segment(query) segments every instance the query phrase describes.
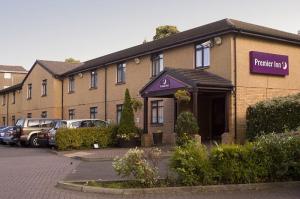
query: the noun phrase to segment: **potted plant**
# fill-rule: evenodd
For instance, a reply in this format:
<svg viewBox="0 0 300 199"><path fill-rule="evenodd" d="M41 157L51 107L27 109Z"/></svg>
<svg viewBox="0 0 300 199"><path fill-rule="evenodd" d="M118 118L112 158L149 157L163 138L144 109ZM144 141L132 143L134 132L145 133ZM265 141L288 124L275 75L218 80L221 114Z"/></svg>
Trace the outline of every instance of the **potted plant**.
<svg viewBox="0 0 300 199"><path fill-rule="evenodd" d="M122 110L120 122L117 134L117 138L119 147L133 147L139 145L139 143L140 137L138 133L138 129L135 125L134 119L134 115L131 97L128 89L126 89L125 93L125 97L123 106L123 110Z"/></svg>
<svg viewBox="0 0 300 199"><path fill-rule="evenodd" d="M152 133L153 137L153 144L156 146L162 145L163 132L161 130L157 130L157 131Z"/></svg>

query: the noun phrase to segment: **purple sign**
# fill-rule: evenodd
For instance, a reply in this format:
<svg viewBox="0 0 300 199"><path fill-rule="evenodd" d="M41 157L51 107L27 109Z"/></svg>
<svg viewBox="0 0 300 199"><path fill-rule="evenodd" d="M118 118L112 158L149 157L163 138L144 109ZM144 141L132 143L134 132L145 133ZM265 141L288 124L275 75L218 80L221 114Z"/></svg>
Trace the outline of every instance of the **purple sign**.
<svg viewBox="0 0 300 199"><path fill-rule="evenodd" d="M175 89L185 88L187 85L180 81L174 78L169 75L163 75L163 76L153 82L152 83L145 91L145 93L160 91L164 90Z"/></svg>
<svg viewBox="0 0 300 199"><path fill-rule="evenodd" d="M264 74L277 75L284 76L289 74L289 69L288 56L284 55L273 54L260 52L254 51L250 51L250 72L253 73Z"/></svg>

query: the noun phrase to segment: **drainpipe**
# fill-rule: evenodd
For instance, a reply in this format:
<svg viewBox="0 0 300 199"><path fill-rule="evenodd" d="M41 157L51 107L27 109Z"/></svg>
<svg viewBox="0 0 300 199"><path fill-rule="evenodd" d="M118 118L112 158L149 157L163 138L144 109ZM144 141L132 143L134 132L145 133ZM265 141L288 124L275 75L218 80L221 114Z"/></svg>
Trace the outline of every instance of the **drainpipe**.
<svg viewBox="0 0 300 199"><path fill-rule="evenodd" d="M64 117L64 79L61 79L61 96L62 94L61 99L61 118L63 121Z"/></svg>
<svg viewBox="0 0 300 199"><path fill-rule="evenodd" d="M105 117L105 121L107 121L107 66L105 66L105 89L104 87L105 91L104 95L105 93L104 98L105 98L104 101Z"/></svg>
<svg viewBox="0 0 300 199"><path fill-rule="evenodd" d="M8 121L9 115L8 111L9 113L9 93L7 93L6 106L7 110L6 111L6 124L8 127ZM5 93L5 95L6 95L6 94Z"/></svg>
<svg viewBox="0 0 300 199"><path fill-rule="evenodd" d="M236 34L234 34L234 139L236 143L237 139L237 60L236 51L237 53L236 48Z"/></svg>

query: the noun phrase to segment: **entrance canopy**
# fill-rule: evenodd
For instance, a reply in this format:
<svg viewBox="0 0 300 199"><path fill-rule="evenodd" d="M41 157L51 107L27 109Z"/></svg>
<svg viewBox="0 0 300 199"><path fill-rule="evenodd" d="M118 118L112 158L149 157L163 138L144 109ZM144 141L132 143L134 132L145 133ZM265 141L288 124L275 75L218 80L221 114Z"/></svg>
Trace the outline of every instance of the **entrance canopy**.
<svg viewBox="0 0 300 199"><path fill-rule="evenodd" d="M152 80L147 84L145 86L140 92L142 97L165 97L173 95L177 90L181 89L185 89L189 91L207 90L222 91L230 91L233 87L232 83L228 80L214 74L208 72L204 70L196 69L174 69L166 68L163 72Z"/></svg>

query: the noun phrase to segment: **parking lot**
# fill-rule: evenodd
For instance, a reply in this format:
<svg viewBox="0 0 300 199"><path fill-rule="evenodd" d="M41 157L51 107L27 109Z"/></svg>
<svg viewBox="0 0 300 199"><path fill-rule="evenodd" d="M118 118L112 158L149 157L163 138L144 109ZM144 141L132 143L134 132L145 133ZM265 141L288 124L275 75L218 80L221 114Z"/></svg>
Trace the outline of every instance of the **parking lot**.
<svg viewBox="0 0 300 199"><path fill-rule="evenodd" d="M209 198L231 198L287 198L294 199L299 198L300 194L300 189L290 188L285 188L272 190L216 193L193 193L178 195L172 193L155 195L131 196L119 196L92 194L60 189L55 187L58 180L80 178L84 177L87 172L90 178L95 173L97 173L95 178L115 176L110 168L110 162L97 162L99 163L82 162L62 156L59 156L49 152L49 149L42 148L40 149L13 147L0 145L0 188L0 199L65 199L70 198L74 199L101 198Z"/></svg>

